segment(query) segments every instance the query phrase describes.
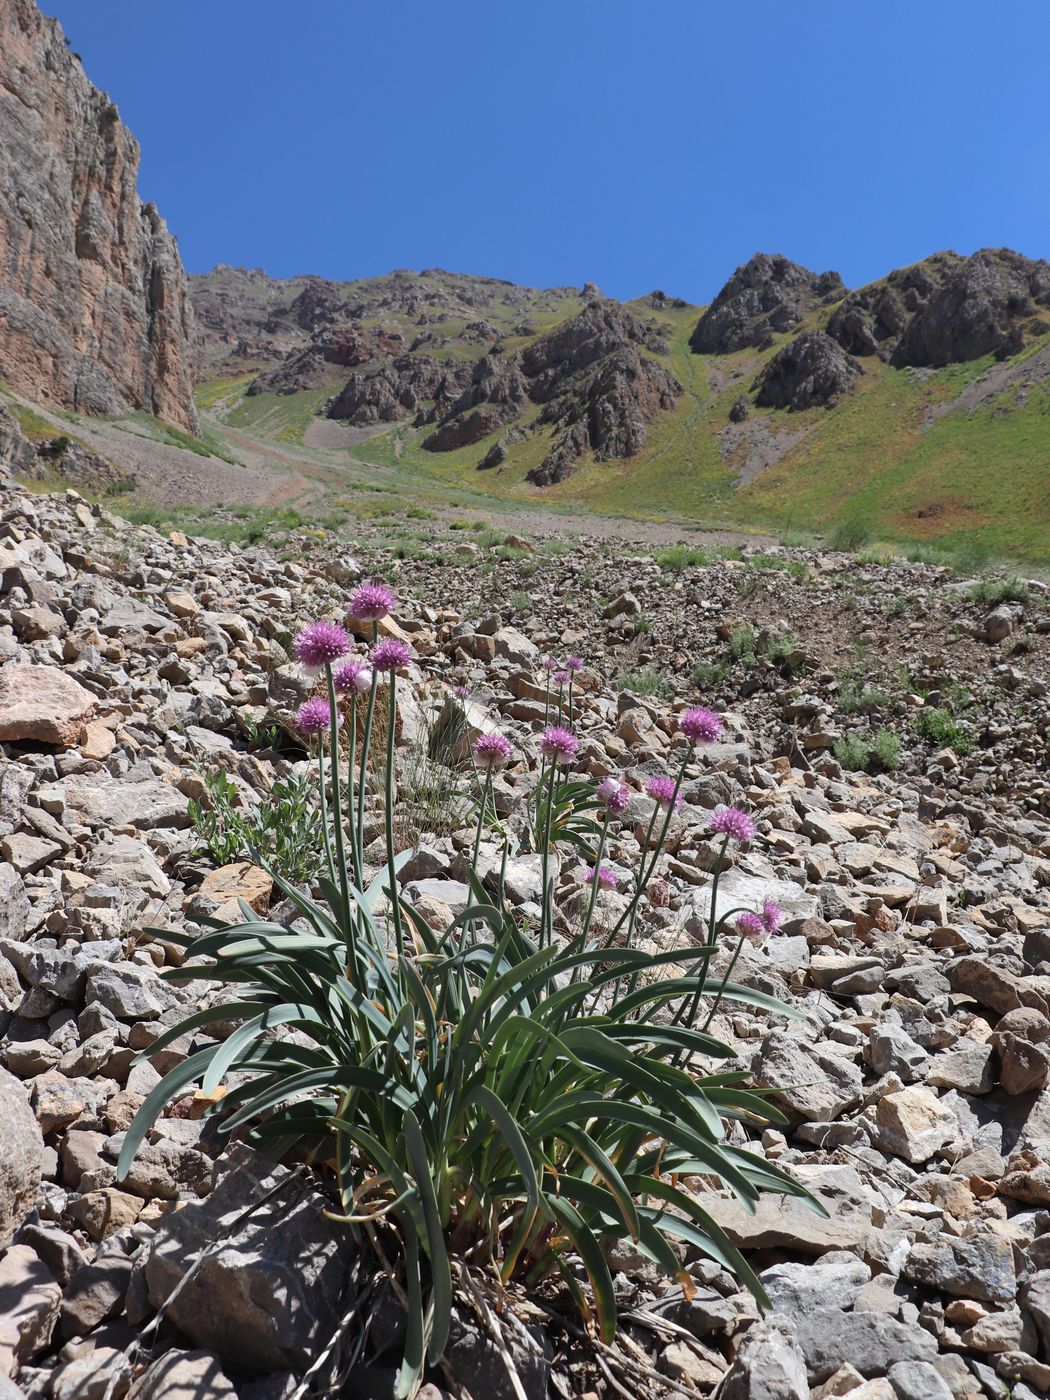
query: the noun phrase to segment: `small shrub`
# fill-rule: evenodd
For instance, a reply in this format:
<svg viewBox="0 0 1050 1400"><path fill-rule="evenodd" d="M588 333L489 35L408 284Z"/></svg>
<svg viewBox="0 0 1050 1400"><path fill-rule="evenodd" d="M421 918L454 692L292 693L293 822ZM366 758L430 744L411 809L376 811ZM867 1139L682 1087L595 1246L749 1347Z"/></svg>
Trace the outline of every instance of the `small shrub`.
<svg viewBox="0 0 1050 1400"><path fill-rule="evenodd" d="M854 552L870 542L872 537L872 531L869 524L857 518L843 519L833 526L828 535L828 544L831 549L849 552Z"/></svg>
<svg viewBox="0 0 1050 1400"><path fill-rule="evenodd" d="M673 681L652 668L639 671L623 673L619 679L619 686L640 696L656 696L670 699L676 694L676 688Z"/></svg>
<svg viewBox="0 0 1050 1400"><path fill-rule="evenodd" d="M973 600L987 606L993 607L1008 602L1024 602L1029 594L1029 584L1017 575L1003 578L982 580L970 590L970 595Z"/></svg>
<svg viewBox="0 0 1050 1400"><path fill-rule="evenodd" d="M854 680L847 680L841 687L838 694L838 707L843 714L866 712L883 707L888 704L889 698L885 692L877 688L859 684Z"/></svg>
<svg viewBox="0 0 1050 1400"><path fill-rule="evenodd" d="M893 772L899 767L900 761L901 741L898 735L891 731L883 729L877 732L872 742L871 753L869 757L869 766L876 763L878 768L886 772Z"/></svg>
<svg viewBox="0 0 1050 1400"><path fill-rule="evenodd" d="M845 769L851 771L866 771L868 767L870 749L868 743L860 736L856 734L851 734L842 737L835 742L833 751L837 762Z"/></svg>
<svg viewBox="0 0 1050 1400"><path fill-rule="evenodd" d="M659 549L655 554L656 562L664 569L679 571L689 568L706 566L709 562L709 557L706 551L698 547L680 544Z"/></svg>
<svg viewBox="0 0 1050 1400"><path fill-rule="evenodd" d="M188 808L191 823L214 864L220 866L238 860L254 860L257 853L269 860L280 875L295 883L309 882L320 872L324 854L322 823L312 778L292 774L275 782L268 799L255 806L242 806L239 789L222 769L202 774L208 796L207 802L191 800Z"/></svg>
<svg viewBox="0 0 1050 1400"><path fill-rule="evenodd" d="M728 676L730 669L729 663L724 661L716 662L699 662L694 665L691 674L691 681L694 686L705 688L710 688L720 685Z"/></svg>
<svg viewBox="0 0 1050 1400"><path fill-rule="evenodd" d="M959 723L948 707L936 706L923 708L917 712L914 722L914 730L918 736L941 748L949 747L959 756L964 756L972 750L973 742L968 733Z"/></svg>
<svg viewBox="0 0 1050 1400"><path fill-rule="evenodd" d="M790 575L793 579L802 580L808 577L808 569L803 562L778 555L766 553L757 553L750 556L745 562L752 568L765 571L784 572Z"/></svg>
<svg viewBox="0 0 1050 1400"><path fill-rule="evenodd" d="M732 629L728 642L728 648L729 654L733 661L752 660L756 657L756 634L754 628L747 624L741 624Z"/></svg>

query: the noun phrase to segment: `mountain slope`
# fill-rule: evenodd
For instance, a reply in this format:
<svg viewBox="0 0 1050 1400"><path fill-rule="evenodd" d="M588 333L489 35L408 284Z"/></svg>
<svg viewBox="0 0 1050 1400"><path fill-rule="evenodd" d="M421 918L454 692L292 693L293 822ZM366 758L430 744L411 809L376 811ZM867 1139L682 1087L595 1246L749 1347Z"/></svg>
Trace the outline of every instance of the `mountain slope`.
<svg viewBox="0 0 1050 1400"><path fill-rule="evenodd" d="M671 519L822 528L846 518L890 538L973 539L1022 557L1046 558L1050 515L1050 266L1002 249L965 257L946 252L852 292L835 273L814 273L780 256L759 254L739 268L707 310L656 292L625 305L602 297L596 288L539 291L434 270L340 284L304 278L285 283L225 268L192 281L205 338L211 302L224 288L241 287L240 306L229 305L222 347L202 339L205 381L199 400L222 420L298 441L327 418L353 426L346 450L357 460L397 468L406 485L456 484L473 492Z"/></svg>
<svg viewBox="0 0 1050 1400"><path fill-rule="evenodd" d="M37 401L96 415L143 409L188 432L197 432L190 344L192 321L185 280L176 245L154 205L141 203L137 191L139 147L107 96L89 83L78 58L68 51L59 23L43 17L32 0L0 0L0 378L12 389Z"/></svg>

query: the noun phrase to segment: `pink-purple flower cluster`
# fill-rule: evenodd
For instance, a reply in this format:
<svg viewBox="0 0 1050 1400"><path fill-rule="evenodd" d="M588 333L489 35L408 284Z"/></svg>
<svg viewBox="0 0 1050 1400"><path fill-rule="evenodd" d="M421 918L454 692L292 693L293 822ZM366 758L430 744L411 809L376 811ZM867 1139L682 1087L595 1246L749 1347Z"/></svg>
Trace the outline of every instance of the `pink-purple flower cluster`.
<svg viewBox="0 0 1050 1400"><path fill-rule="evenodd" d="M571 654L566 660L564 664L564 669L571 673L581 673L584 669L584 663L580 657Z"/></svg>
<svg viewBox="0 0 1050 1400"><path fill-rule="evenodd" d="M596 870L592 866L586 871L585 880L587 884L593 885L596 878L600 889L605 890L613 890L617 888L620 882L620 877L608 866L604 864Z"/></svg>
<svg viewBox="0 0 1050 1400"><path fill-rule="evenodd" d="M372 648L369 658L373 669L378 673L394 673L405 669L413 659L413 650L407 643L395 638L385 638Z"/></svg>
<svg viewBox="0 0 1050 1400"><path fill-rule="evenodd" d="M783 918L783 912L778 904L768 899L763 902L760 918L764 929L767 933L774 934L779 931Z"/></svg>
<svg viewBox="0 0 1050 1400"><path fill-rule="evenodd" d="M348 615L354 620L360 622L377 622L387 616L394 609L396 599L393 593L386 585L376 582L363 583L352 593L348 605Z"/></svg>
<svg viewBox="0 0 1050 1400"><path fill-rule="evenodd" d="M346 662L335 671L333 679L336 690L342 695L355 696L368 693L371 687L373 673L367 662L357 659Z"/></svg>
<svg viewBox="0 0 1050 1400"><path fill-rule="evenodd" d="M568 765L575 759L579 746L579 741L571 731L563 726L556 725L546 729L540 737L540 752L545 759L557 765Z"/></svg>
<svg viewBox="0 0 1050 1400"><path fill-rule="evenodd" d="M310 624L301 631L295 641L293 650L296 659L310 671L316 671L346 655L350 649L351 643L349 636L341 626L322 618Z"/></svg>
<svg viewBox="0 0 1050 1400"><path fill-rule="evenodd" d="M598 785L596 791L597 798L605 807L610 816L619 816L626 810L630 802L630 791L622 781L610 775L603 779Z"/></svg>
<svg viewBox="0 0 1050 1400"><path fill-rule="evenodd" d="M679 810L682 805L682 798L677 789L675 780L667 776L654 776L647 781L646 788L647 795L661 807L670 809L673 804L675 810Z"/></svg>
<svg viewBox="0 0 1050 1400"><path fill-rule="evenodd" d="M761 919L759 915L749 911L745 911L738 916L735 922L736 931L743 937L753 941L761 938L765 930Z"/></svg>
<svg viewBox="0 0 1050 1400"><path fill-rule="evenodd" d="M318 697L306 701L300 708L297 714L295 723L299 732L306 736L315 736L327 730L330 724L331 712L327 699ZM338 713L335 721L339 723Z"/></svg>
<svg viewBox="0 0 1050 1400"><path fill-rule="evenodd" d="M713 812L708 823L709 830L743 843L751 839L755 832L754 821L748 813L739 808L727 806L719 806Z"/></svg>
<svg viewBox="0 0 1050 1400"><path fill-rule="evenodd" d="M697 706L686 710L679 719L679 730L692 742L714 743L724 731L723 721L715 712L705 707Z"/></svg>
<svg viewBox="0 0 1050 1400"><path fill-rule="evenodd" d="M493 732L481 735L474 741L473 750L476 760L482 767L491 770L503 767L512 755L513 748L510 742L502 733Z"/></svg>

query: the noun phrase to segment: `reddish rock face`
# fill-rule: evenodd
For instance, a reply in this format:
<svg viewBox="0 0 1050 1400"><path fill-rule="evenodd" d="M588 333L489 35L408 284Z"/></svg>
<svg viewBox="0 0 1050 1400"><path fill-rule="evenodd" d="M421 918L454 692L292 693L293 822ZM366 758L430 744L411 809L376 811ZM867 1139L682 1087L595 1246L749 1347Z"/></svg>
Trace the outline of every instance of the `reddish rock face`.
<svg viewBox="0 0 1050 1400"><path fill-rule="evenodd" d="M144 409L189 432L199 431L193 403L190 340L193 320L177 246L154 205L141 203L137 191L139 147L107 96L92 85L68 48L58 22L43 17L32 0L0 0L0 377L25 397L94 414Z"/></svg>
<svg viewBox="0 0 1050 1400"><path fill-rule="evenodd" d="M10 663L0 668L0 742L31 741L68 748L78 744L96 704L95 697L60 669L48 666Z"/></svg>

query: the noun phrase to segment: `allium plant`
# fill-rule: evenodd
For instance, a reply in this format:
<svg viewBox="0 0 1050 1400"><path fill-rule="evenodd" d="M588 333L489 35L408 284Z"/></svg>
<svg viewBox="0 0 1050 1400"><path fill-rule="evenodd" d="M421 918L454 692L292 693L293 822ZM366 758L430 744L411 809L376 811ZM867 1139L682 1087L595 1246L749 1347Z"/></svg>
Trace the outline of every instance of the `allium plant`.
<svg viewBox="0 0 1050 1400"><path fill-rule="evenodd" d="M484 801L474 844L469 906L436 931L400 890L396 873L410 853L395 850L394 753L397 685L412 655L405 643L385 641L372 647L360 765L355 782L358 685L337 683L332 659L323 660L327 730L318 727L316 701L302 726L316 744L327 866L310 896L258 857L296 913L295 927L260 917L242 900L239 924L206 919L204 933L151 932L184 948L184 961L165 978L236 988L238 1000L219 999L165 1030L144 1054L147 1058L181 1038L240 1024L223 1040L208 1040L153 1087L126 1134L117 1170L121 1180L157 1116L194 1084L214 1098L221 1129L281 1153L303 1150L333 1184L332 1214L394 1275L408 1315L397 1396L410 1397L446 1350L455 1299L493 1270L506 1285L560 1281L604 1343L614 1339L617 1303L605 1246L622 1240L689 1286L672 1243L680 1240L730 1269L763 1300L762 1285L725 1234L681 1182L694 1174L720 1182L749 1210L767 1190L810 1199L786 1173L726 1136L728 1120L758 1128L785 1121L739 1071L716 1073L717 1062L735 1055L707 1029L722 997L785 1016L791 1010L762 993L706 974L721 930L732 917L741 941L755 932L738 909L716 916L717 874L707 946L692 950L695 965L682 972L682 950L652 954L631 945L639 904L653 877L689 762L714 729L682 729L684 756L664 801L656 802L623 913L610 933L593 931L609 824L623 816L625 785L574 776L577 737L559 725L545 731L531 828L544 864L542 912L534 927L520 927L503 898L507 857L521 834L504 833L503 865L486 888L479 873ZM384 675L389 709L384 811L387 863L371 871L365 859L364 788L379 673ZM557 936L549 855L563 840L583 851L594 876L583 925L566 941ZM510 742L491 735L473 749L488 791ZM339 704L349 704L349 777L340 781ZM779 911L751 915L766 931L777 927ZM303 643L304 665L319 654Z"/></svg>

